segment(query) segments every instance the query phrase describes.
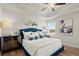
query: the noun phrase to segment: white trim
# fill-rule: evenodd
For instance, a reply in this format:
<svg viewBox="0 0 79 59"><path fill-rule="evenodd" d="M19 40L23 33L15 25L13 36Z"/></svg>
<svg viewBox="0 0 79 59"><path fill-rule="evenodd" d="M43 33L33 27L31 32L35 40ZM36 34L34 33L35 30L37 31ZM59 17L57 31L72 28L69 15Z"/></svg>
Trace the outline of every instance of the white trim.
<svg viewBox="0 0 79 59"><path fill-rule="evenodd" d="M78 48L79 50L79 46L67 43L63 43L63 45L66 45L71 47Z"/></svg>

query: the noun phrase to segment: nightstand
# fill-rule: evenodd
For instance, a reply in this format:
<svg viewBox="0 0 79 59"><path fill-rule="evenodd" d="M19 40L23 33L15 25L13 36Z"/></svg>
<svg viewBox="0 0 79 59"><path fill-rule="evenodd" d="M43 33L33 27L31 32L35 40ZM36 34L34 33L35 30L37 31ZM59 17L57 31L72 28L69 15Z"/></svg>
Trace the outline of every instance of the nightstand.
<svg viewBox="0 0 79 59"><path fill-rule="evenodd" d="M9 36L4 36L3 39L3 47L1 52L3 53L3 52L12 50L20 48L19 43L18 45L18 41L17 38L18 40L18 35L13 34Z"/></svg>

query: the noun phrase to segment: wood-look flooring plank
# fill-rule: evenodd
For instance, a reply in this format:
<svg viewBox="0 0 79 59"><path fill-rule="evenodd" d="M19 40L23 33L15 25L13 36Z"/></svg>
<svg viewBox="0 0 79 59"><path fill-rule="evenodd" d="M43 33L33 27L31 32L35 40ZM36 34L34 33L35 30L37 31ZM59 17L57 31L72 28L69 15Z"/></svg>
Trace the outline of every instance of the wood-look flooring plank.
<svg viewBox="0 0 79 59"><path fill-rule="evenodd" d="M1 50L0 52L0 57L1 55Z"/></svg>

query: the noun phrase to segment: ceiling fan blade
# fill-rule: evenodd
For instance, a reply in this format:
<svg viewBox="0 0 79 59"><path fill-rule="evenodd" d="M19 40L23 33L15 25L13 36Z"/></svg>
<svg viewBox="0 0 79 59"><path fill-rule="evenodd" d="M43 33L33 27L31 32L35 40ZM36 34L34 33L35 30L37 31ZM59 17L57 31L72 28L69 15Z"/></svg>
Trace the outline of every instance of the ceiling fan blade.
<svg viewBox="0 0 79 59"><path fill-rule="evenodd" d="M46 7L42 9L40 10L42 11L46 9L48 8Z"/></svg>
<svg viewBox="0 0 79 59"><path fill-rule="evenodd" d="M50 3L43 3L48 5Z"/></svg>
<svg viewBox="0 0 79 59"><path fill-rule="evenodd" d="M65 3L55 3L55 5L63 5L67 3Z"/></svg>

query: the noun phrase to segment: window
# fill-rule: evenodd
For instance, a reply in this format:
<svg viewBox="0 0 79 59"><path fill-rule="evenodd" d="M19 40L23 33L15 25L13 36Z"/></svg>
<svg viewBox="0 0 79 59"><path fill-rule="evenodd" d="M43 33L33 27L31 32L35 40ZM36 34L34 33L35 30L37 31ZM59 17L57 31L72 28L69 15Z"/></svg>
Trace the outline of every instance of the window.
<svg viewBox="0 0 79 59"><path fill-rule="evenodd" d="M52 22L48 22L48 26L49 32L55 32L56 28L56 21L50 21Z"/></svg>

